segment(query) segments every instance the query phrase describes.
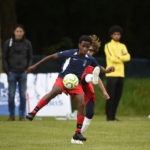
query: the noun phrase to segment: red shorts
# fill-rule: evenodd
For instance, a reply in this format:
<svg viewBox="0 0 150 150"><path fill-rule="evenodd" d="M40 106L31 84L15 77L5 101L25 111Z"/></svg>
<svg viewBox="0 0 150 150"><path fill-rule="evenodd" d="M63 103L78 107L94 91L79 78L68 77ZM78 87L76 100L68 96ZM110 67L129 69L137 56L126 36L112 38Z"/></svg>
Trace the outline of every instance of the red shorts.
<svg viewBox="0 0 150 150"><path fill-rule="evenodd" d="M93 100L94 104L96 100L95 93L93 83L89 83L85 85L82 85L84 93L85 93L85 104L87 104L92 98ZM85 75L88 74L92 74L94 67L90 66L87 66L87 67L82 75L81 80L82 81Z"/></svg>
<svg viewBox="0 0 150 150"><path fill-rule="evenodd" d="M77 94L78 95L84 95L84 92L82 88L82 85L79 83L77 87L73 89L67 89L63 84L63 79L61 78L57 78L55 83L54 86L58 86L61 87L62 91L60 92L62 92L66 91L73 99L73 96Z"/></svg>

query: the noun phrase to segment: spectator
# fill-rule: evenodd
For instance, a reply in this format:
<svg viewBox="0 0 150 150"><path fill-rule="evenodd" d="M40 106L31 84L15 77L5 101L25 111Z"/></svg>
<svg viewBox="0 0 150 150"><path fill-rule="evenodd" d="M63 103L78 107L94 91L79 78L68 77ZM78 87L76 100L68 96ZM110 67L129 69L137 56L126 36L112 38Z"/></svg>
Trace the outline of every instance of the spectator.
<svg viewBox="0 0 150 150"><path fill-rule="evenodd" d="M116 25L117 26L112 26L109 31L109 34L111 38L111 40L109 43L105 44L105 51L107 68L111 66L114 66L116 71L108 74L106 74L107 80L107 86L106 84L107 91L110 96L110 100L106 101L106 109L107 121L113 121L118 120L116 117L117 108L122 94L123 84L123 80L125 76L124 69L124 62L130 61L130 55L127 50L126 46L122 43L120 43L120 41L123 31L121 27Z"/></svg>
<svg viewBox="0 0 150 150"><path fill-rule="evenodd" d="M13 32L13 36L4 43L3 50L3 67L6 73L7 73L8 79L9 89L8 87L9 92L8 97L8 106L10 115L8 120L10 121L14 121L15 119L15 103L14 101L16 88L17 82L18 84L19 91L20 97L19 116L19 120L22 121L24 120L26 104L26 86L27 76L26 69L31 65L32 61L32 46L29 40L26 39L25 34L25 30L23 26L24 25L16 25Z"/></svg>

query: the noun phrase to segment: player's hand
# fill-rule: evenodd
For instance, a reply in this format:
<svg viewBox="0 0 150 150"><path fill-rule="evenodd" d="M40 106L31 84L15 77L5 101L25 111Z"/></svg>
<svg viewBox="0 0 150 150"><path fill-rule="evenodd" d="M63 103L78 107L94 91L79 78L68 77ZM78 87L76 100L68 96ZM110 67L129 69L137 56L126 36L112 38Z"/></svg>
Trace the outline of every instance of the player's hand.
<svg viewBox="0 0 150 150"><path fill-rule="evenodd" d="M34 71L37 67L35 65L31 65L33 66L28 67L26 71L24 72L28 73Z"/></svg>
<svg viewBox="0 0 150 150"><path fill-rule="evenodd" d="M112 66L110 67L106 70L106 73L110 73L115 71L115 67Z"/></svg>
<svg viewBox="0 0 150 150"><path fill-rule="evenodd" d="M104 92L103 95L104 95L104 99L109 100L110 98L109 94L106 92Z"/></svg>
<svg viewBox="0 0 150 150"><path fill-rule="evenodd" d="M118 59L120 59L120 57L118 56L115 57Z"/></svg>
<svg viewBox="0 0 150 150"><path fill-rule="evenodd" d="M127 55L127 53L123 53L123 56Z"/></svg>

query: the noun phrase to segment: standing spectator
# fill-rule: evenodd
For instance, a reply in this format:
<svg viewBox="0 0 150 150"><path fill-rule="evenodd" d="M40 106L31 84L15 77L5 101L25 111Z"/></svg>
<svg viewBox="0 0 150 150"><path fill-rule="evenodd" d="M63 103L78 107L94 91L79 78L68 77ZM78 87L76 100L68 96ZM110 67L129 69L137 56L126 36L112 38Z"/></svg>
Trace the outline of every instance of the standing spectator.
<svg viewBox="0 0 150 150"><path fill-rule="evenodd" d="M106 44L105 45L105 51L107 67L113 66L115 67L115 71L106 75L107 79L107 86L106 84L107 91L110 96L110 100L106 101L106 109L107 121L113 121L118 120L116 117L117 108L122 94L123 86L123 81L125 76L124 69L124 62L130 61L130 55L127 50L126 46L122 43L120 41L123 31L121 27L117 25L110 27L109 34L111 38L111 41Z"/></svg>
<svg viewBox="0 0 150 150"><path fill-rule="evenodd" d="M27 76L26 69L31 65L32 61L32 46L30 41L26 39L25 34L25 30L23 26L24 25L16 25L13 32L13 36L4 43L3 52L3 67L8 76L9 91L8 98L8 106L10 115L9 116L9 121L14 121L15 119L15 103L14 101L16 88L17 82L18 84L19 91L20 97L19 116L19 120L22 121L24 120L26 104L26 86Z"/></svg>

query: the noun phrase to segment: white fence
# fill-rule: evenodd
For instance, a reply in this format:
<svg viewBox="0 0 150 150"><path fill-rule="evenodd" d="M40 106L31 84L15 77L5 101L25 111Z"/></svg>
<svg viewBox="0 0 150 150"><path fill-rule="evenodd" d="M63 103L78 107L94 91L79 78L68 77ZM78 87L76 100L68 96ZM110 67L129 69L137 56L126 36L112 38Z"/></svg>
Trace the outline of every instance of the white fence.
<svg viewBox="0 0 150 150"><path fill-rule="evenodd" d="M28 74L27 81L27 112L30 112L36 105L41 98L52 89L54 83L58 75L58 73L43 73L45 74L40 73L38 74ZM65 115L72 112L71 105L70 97L64 94L61 94L54 98L51 102L38 112L37 116L67 116ZM8 108L8 88L7 75L2 73L1 75L0 73L0 115L9 115ZM16 111L16 115L18 115L19 102L20 102L18 87L17 86L15 99Z"/></svg>

